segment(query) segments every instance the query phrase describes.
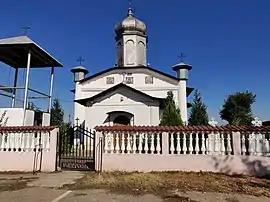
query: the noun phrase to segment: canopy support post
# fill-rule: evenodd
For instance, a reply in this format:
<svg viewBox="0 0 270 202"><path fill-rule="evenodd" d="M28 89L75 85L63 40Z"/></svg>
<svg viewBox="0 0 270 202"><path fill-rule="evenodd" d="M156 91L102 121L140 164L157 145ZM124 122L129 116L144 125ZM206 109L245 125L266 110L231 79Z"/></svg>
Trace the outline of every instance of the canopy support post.
<svg viewBox="0 0 270 202"><path fill-rule="evenodd" d="M27 67L26 77L25 86L24 100L23 107L23 126L25 126L26 122L25 124L26 119L26 115L27 99L28 95L29 79L30 68L31 62L31 53L30 50L28 54Z"/></svg>
<svg viewBox="0 0 270 202"><path fill-rule="evenodd" d="M17 84L18 72L18 68L15 68L15 72L14 81L13 88L14 86L13 90L12 101L11 106L13 109L15 105L16 91Z"/></svg>
<svg viewBox="0 0 270 202"><path fill-rule="evenodd" d="M50 85L49 100L49 107L48 112L51 113L52 101L53 86L54 78L54 67L51 67L51 72L50 81Z"/></svg>

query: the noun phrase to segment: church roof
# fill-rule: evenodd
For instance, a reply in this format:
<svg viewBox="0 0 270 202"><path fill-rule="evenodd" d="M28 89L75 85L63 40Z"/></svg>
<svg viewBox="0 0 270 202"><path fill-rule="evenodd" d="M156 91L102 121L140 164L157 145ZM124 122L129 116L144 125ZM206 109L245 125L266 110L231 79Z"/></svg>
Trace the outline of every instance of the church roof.
<svg viewBox="0 0 270 202"><path fill-rule="evenodd" d="M26 68L27 64L27 55L31 50L31 67L63 67L63 65L47 52L28 37L26 36L18 36L20 37L16 37L0 39L0 61L12 67L19 68Z"/></svg>
<svg viewBox="0 0 270 202"><path fill-rule="evenodd" d="M148 66L136 66L124 67L118 66L116 67L112 67L105 70L99 72L88 77L85 77L87 78L81 80L80 83L82 83L86 81L90 80L94 78L109 72L116 70L125 70L125 69L127 70L132 69L136 70L137 69L145 69L156 73L164 76L176 81L179 81L180 79L176 77L171 75L158 70Z"/></svg>
<svg viewBox="0 0 270 202"><path fill-rule="evenodd" d="M79 99L73 101L76 102L80 104L85 106L88 101L94 101L96 99L104 96L111 92L112 92L121 87L125 88L131 91L139 94L143 96L145 96L153 100L163 101L166 99L164 98L160 98L151 96L143 92L129 86L122 83L120 83L116 85L101 92L91 97L87 98ZM188 108L192 106L191 105L189 102L187 105ZM189 94L193 91L188 92L186 93Z"/></svg>

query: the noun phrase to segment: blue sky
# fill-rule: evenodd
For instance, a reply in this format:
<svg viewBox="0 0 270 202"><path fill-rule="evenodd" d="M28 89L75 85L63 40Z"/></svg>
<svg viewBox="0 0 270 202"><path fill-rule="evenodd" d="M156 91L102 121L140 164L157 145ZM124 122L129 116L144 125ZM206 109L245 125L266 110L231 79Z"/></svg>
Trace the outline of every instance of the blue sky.
<svg viewBox="0 0 270 202"><path fill-rule="evenodd" d="M152 67L174 75L170 67L179 61L177 57L182 51L188 56L185 61L193 66L188 85L198 89L201 93L208 108L209 115L217 118L220 109L226 96L237 91L249 90L257 94L257 100L253 107L254 114L264 120L270 118L270 96L269 92L270 64L270 29L269 25L270 13L270 1L266 0L229 0L225 1L207 0L203 1L197 0L190 1L178 0L161 0L157 1L133 0L133 6L136 16L147 24L147 30L149 38L148 51L148 60ZM54 97L59 97L65 110L66 115L73 113L73 96L69 90L73 88L73 78L69 70L77 64L76 60L81 55L85 60L84 65L92 74L113 66L116 61L116 52L113 29L115 24L125 17L128 5L127 0L90 0L78 0L74 1L54 0L39 1L31 0L24 0L22 5L18 6L18 0L10 0L1 2L0 23L1 30L0 34L2 38L22 35L21 26L31 26L28 36L48 51L63 63L65 67L56 71L54 91ZM49 70L39 69L31 72L30 83L31 87L47 92L49 88ZM12 72L6 65L0 64L1 71L0 80L2 85L12 84ZM1 106L8 106L8 100L1 97L0 102ZM23 76L25 74L22 70L19 75ZM40 102L41 107L47 102ZM18 84L23 84L21 79ZM19 97L24 93L20 92Z"/></svg>

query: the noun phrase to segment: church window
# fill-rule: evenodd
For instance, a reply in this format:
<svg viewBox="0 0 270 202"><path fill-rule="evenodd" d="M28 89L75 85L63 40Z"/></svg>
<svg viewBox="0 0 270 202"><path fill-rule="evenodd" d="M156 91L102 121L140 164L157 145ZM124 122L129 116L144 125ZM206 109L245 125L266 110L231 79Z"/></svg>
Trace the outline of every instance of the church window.
<svg viewBox="0 0 270 202"><path fill-rule="evenodd" d="M145 84L153 84L153 77L151 76L146 76L145 79Z"/></svg>
<svg viewBox="0 0 270 202"><path fill-rule="evenodd" d="M126 77L126 84L133 84L133 77Z"/></svg>
<svg viewBox="0 0 270 202"><path fill-rule="evenodd" d="M114 77L107 77L106 80L106 84L114 84Z"/></svg>

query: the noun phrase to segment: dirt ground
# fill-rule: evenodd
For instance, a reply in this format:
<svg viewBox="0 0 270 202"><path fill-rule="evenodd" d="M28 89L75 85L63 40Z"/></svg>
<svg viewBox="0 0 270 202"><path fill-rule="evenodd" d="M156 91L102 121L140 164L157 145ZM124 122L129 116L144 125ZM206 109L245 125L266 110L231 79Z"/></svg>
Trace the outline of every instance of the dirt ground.
<svg viewBox="0 0 270 202"><path fill-rule="evenodd" d="M241 194L270 197L270 180L266 179L246 176L231 176L223 174L201 172L197 173L193 172L163 172L143 173L133 172L135 173L123 172L111 172L109 173L104 172L100 173L88 173L81 179L77 180L75 184L65 186L66 188L74 190L79 189L102 189L109 190L114 193L120 193L137 195L146 194L151 194L158 195L162 197L167 197L165 196L176 190L179 192L196 191L210 193Z"/></svg>
<svg viewBox="0 0 270 202"><path fill-rule="evenodd" d="M270 185L270 181L265 179L260 179L244 176L235 176L233 177L224 175L209 173L186 173L182 172L160 173L126 173L122 172L106 173L99 174L95 173L67 172L46 174L42 173L35 176L19 174L11 175L0 175L0 201L17 202L72 202L76 201L81 202L99 202L97 201L107 202L205 202L270 202Z"/></svg>

